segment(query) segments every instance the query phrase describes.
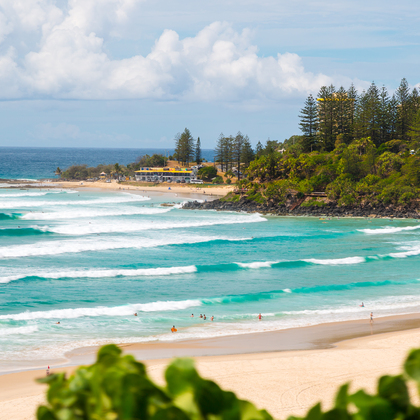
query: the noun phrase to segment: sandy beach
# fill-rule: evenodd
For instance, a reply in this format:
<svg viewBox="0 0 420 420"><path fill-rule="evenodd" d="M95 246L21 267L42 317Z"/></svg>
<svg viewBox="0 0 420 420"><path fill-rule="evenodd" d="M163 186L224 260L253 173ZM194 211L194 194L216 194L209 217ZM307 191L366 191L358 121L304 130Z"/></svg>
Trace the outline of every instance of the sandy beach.
<svg viewBox="0 0 420 420"><path fill-rule="evenodd" d="M61 181L59 182L55 182L51 186L63 188L96 188L108 190L140 191L178 194L199 195L205 197L210 196L224 196L234 189L234 186L230 185L223 186L219 185L205 186L197 184L165 184L153 186L143 184L139 182L133 182L133 181L117 183L115 180L109 183L102 181L89 182L83 181Z"/></svg>
<svg viewBox="0 0 420 420"><path fill-rule="evenodd" d="M124 346L125 352L146 357L151 350L156 355L169 356L168 352L177 355L206 354L217 354L217 349L226 352L228 347L236 353L241 346L243 352L251 352L265 344L267 349L247 354L231 354L193 357L202 376L216 380L223 388L233 390L239 397L253 401L260 408L266 408L276 419L285 419L289 415L303 415L316 401L322 401L324 408L332 403L337 387L344 382L351 381L353 391L362 387L373 393L378 376L385 374L398 374L409 350L420 343L420 315L378 318L372 327L365 321L351 321L344 323L333 323L312 327L258 334L258 339L252 334L208 340L199 340L162 345L151 345L137 344ZM45 387L35 383L35 378L45 376L45 370L34 370L0 376L0 419L32 420L37 406L44 400ZM159 383L163 383L163 371L169 360L165 358L145 360L150 376ZM82 349L72 355L72 362L86 361L86 355ZM311 350L269 351L274 348L312 348ZM54 368L54 372L63 371L71 373L76 367ZM252 342L256 345L242 348ZM155 351L160 347L161 353Z"/></svg>

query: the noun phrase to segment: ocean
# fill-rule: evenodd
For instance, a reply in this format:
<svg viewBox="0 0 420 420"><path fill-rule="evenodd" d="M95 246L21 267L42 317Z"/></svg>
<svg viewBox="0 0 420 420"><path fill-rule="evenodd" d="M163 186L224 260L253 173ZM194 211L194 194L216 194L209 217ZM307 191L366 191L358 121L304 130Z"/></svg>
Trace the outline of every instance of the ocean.
<svg viewBox="0 0 420 420"><path fill-rule="evenodd" d="M186 199L179 196L130 190L114 191L39 189L11 188L2 183L0 192L0 372L66 362L65 353L76 348L107 343L158 342L251 333L355 319L368 319L372 310L375 317L418 312L420 308L420 223L414 220L360 219L338 219L324 220L308 217L279 217L228 212L183 210L179 207ZM168 201L176 203L172 208L160 205ZM177 335L169 332L173 324L178 330ZM259 312L264 317L260 323L257 319ZM199 319L200 314L206 315L208 320Z"/></svg>
<svg viewBox="0 0 420 420"><path fill-rule="evenodd" d="M124 165L135 162L136 158L146 154L151 155L155 153L166 155L168 156L174 153L174 149L160 149L156 148L140 149L81 148L46 148L0 147L0 179L43 179L47 178L52 179L59 178L54 174L58 166L63 170L72 165L86 164L89 166L96 166L100 164L113 164L118 163ZM209 161L213 161L214 155L214 150L208 149L202 149L202 157Z"/></svg>

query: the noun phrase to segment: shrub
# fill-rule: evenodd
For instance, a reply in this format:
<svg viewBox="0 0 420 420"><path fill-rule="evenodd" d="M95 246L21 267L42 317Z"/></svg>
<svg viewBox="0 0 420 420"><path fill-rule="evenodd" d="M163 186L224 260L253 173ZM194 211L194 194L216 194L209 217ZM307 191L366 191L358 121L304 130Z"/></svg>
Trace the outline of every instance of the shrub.
<svg viewBox="0 0 420 420"><path fill-rule="evenodd" d="M166 385L162 387L154 384L148 376L144 364L137 362L131 355L121 356L121 351L115 344L101 347L95 364L77 369L74 375L67 379L63 373L43 378L38 382L50 384L47 394L47 405L40 406L37 411L37 420L144 420L269 420L273 418L264 410L259 410L250 402L238 399L234 393L222 390L215 382L201 378L195 369L191 360L185 359L177 359L168 366L165 373ZM420 408L411 403L406 380L414 380L420 391L420 348L410 352L404 364L404 375L390 376L382 376L378 381L376 394L371 395L362 389L350 395L348 383L341 386L336 395L334 405L329 411L323 411L320 402L311 408L305 417L289 417L289 420L415 420L420 418Z"/></svg>
<svg viewBox="0 0 420 420"><path fill-rule="evenodd" d="M217 176L213 179L212 183L217 184L223 184L224 182L222 177L221 176Z"/></svg>
<svg viewBox="0 0 420 420"><path fill-rule="evenodd" d="M49 384L47 399L48 405L38 407L37 420L164 420L183 420L226 419L245 420L249 419L262 420L272 420L271 416L264 410L257 410L255 406L249 402L238 399L234 393L223 390L214 382L200 377L195 369L192 361L187 359L177 359L169 365L165 372L166 387L156 386L147 375L145 366L134 359L131 355L121 356L121 351L116 345L106 345L99 350L96 363L90 366L79 368L68 380L63 373L49 376L39 381Z"/></svg>
<svg viewBox="0 0 420 420"><path fill-rule="evenodd" d="M215 167L211 166L205 166L207 167L200 168L198 172L198 177L203 180L210 180L217 176L217 170Z"/></svg>

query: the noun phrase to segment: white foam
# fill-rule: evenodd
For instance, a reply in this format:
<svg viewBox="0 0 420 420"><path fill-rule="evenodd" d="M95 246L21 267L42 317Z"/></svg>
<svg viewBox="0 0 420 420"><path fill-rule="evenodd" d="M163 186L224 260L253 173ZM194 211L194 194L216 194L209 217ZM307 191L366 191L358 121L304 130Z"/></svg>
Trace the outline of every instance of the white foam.
<svg viewBox="0 0 420 420"><path fill-rule="evenodd" d="M61 309L46 311L36 311L32 312L28 311L16 314L1 315L0 319L15 320L14 321L44 319L70 319L84 317L122 316L131 316L136 312L147 312L172 311L185 309L202 305L201 300L185 300L181 301L159 301L147 303L128 304L123 306L108 307L101 306L89 308L77 308Z"/></svg>
<svg viewBox="0 0 420 420"><path fill-rule="evenodd" d="M283 292L288 293L292 293L292 290L288 288L284 289L283 288Z"/></svg>
<svg viewBox="0 0 420 420"><path fill-rule="evenodd" d="M36 326L22 326L24 327L10 328L0 328L0 337L5 336L20 334L30 334L30 333L38 331L38 327Z"/></svg>
<svg viewBox="0 0 420 420"><path fill-rule="evenodd" d="M397 227L393 227L389 226L383 228L375 229L358 229L358 231L363 232L367 234L387 234L396 233L404 231L410 231L420 229L420 225L416 225L418 226Z"/></svg>
<svg viewBox="0 0 420 420"><path fill-rule="evenodd" d="M356 256L357 257L349 257L338 259L304 259L303 261L315 264L324 265L346 265L357 264L362 263L366 261L364 257L360 257Z"/></svg>
<svg viewBox="0 0 420 420"><path fill-rule="evenodd" d="M27 213L21 217L21 219L30 220L59 220L91 218L115 216L136 215L149 215L166 213L172 210L171 208L141 207L129 207L125 208L118 208L112 209L108 208L92 209L77 209L73 211L45 212L35 212Z"/></svg>
<svg viewBox="0 0 420 420"><path fill-rule="evenodd" d="M261 262L241 263L234 263L241 267L246 268L255 269L264 268L268 268L272 266L274 264L276 264L280 261L263 261L265 262Z"/></svg>
<svg viewBox="0 0 420 420"><path fill-rule="evenodd" d="M104 204L113 204L122 203L152 200L148 197L144 197L139 195L126 194L122 193L114 197L101 198L97 199L87 200L76 200L72 201L66 200L59 201L47 200L24 200L6 201L0 202L0 208L5 209L15 208L32 207L45 207L77 205L80 206L96 206Z"/></svg>
<svg viewBox="0 0 420 420"><path fill-rule="evenodd" d="M0 277L0 283L7 283L11 281L17 280L31 276L34 276L42 278L54 279L65 278L109 278L121 276L129 277L136 276L164 276L180 274L185 274L197 272L196 266L192 265L191 266L175 267L164 267L141 269L115 269L111 270L103 269L74 270L58 271L51 272L43 271L34 273L33 271L19 274L19 275Z"/></svg>
<svg viewBox="0 0 420 420"><path fill-rule="evenodd" d="M177 237L173 236L171 238L163 237L159 239L151 238L132 238L118 237L110 239L102 237L87 239L68 240L46 241L39 243L35 246L33 244L17 245L0 247L0 258L13 258L34 256L57 255L67 253L75 253L93 251L103 251L117 249L126 249L131 248L135 249L150 248L161 246L179 244L187 244L214 241L218 240L239 241L251 239L249 238L233 238L210 236L203 236L181 235Z"/></svg>
<svg viewBox="0 0 420 420"><path fill-rule="evenodd" d="M125 233L152 230L164 230L182 228L189 228L210 226L228 224L234 224L253 223L266 221L266 219L258 215L242 215L240 216L220 217L216 219L202 218L195 220L191 218L183 221L165 220L154 221L152 220L121 220L84 222L83 224L77 221L76 223L67 225L53 226L48 229L50 232L67 235L88 235L100 233Z"/></svg>

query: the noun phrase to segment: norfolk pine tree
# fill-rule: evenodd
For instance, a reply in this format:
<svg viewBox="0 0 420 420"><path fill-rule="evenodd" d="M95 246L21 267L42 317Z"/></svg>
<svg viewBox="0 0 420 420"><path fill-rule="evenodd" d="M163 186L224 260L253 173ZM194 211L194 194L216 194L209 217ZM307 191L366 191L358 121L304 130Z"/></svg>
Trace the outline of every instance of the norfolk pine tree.
<svg viewBox="0 0 420 420"><path fill-rule="evenodd" d="M197 139L195 150L195 160L197 165L198 165L202 162L201 151L201 141L199 136Z"/></svg>
<svg viewBox="0 0 420 420"><path fill-rule="evenodd" d="M316 148L316 136L318 124L317 107L316 102L312 95L309 95L305 102L304 108L302 108L300 116L300 121L299 125L304 137L304 152L309 152Z"/></svg>

